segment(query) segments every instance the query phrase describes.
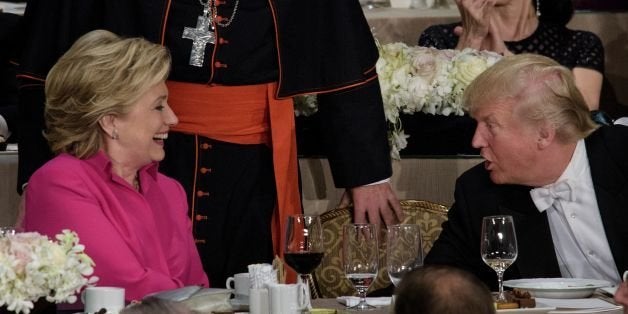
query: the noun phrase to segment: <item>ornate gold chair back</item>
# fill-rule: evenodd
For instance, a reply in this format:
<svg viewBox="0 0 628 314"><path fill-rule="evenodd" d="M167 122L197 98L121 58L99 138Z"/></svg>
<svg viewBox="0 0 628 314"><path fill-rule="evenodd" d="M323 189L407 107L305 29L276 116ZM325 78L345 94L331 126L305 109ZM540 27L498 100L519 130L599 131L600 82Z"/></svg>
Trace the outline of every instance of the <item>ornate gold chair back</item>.
<svg viewBox="0 0 628 314"><path fill-rule="evenodd" d="M355 294L355 290L349 281L345 279L342 263L342 226L352 221L352 207L333 209L321 215L321 220L323 231L325 254L321 263L313 273L311 283L312 297L331 298L339 296ZM420 224L424 255L430 250L433 243L439 235L442 229L441 225L447 218L447 207L432 202L420 200L407 200L399 202L405 214L405 218L402 223ZM380 268L376 280L371 286L370 291L388 287L391 283L386 271L386 230L382 227L379 239L380 245Z"/></svg>

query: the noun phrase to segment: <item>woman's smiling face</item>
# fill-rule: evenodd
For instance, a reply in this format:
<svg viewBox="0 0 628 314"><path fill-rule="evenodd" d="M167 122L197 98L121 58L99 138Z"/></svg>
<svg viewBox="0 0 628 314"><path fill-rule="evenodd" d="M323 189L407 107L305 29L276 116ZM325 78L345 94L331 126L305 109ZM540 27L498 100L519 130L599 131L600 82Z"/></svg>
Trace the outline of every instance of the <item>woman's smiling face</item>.
<svg viewBox="0 0 628 314"><path fill-rule="evenodd" d="M131 110L126 114L115 118L115 126L117 135L118 153L117 155L128 162L140 166L140 167L155 161L161 161L165 157L164 142L168 135L169 128L177 124L178 120L174 113L167 103L168 91L165 82L160 82L152 87L133 105Z"/></svg>

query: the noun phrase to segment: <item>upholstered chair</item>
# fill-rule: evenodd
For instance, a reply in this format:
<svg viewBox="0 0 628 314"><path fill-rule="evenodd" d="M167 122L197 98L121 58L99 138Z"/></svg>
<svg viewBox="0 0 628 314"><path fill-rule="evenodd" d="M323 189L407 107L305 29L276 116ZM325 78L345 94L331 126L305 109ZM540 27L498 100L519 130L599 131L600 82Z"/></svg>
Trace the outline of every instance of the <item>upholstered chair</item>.
<svg viewBox="0 0 628 314"><path fill-rule="evenodd" d="M325 254L321 263L312 275L311 285L312 297L331 298L339 296L355 294L355 290L349 281L345 279L342 263L342 225L352 222L352 207L333 209L321 215L321 220L323 231ZM432 202L421 200L406 200L400 202L405 215L404 223L416 224L420 225L424 255L429 251L442 230L441 225L447 218L447 207ZM370 291L387 287L391 284L386 269L386 231L383 226L379 235L380 253L380 268L376 280L371 286Z"/></svg>

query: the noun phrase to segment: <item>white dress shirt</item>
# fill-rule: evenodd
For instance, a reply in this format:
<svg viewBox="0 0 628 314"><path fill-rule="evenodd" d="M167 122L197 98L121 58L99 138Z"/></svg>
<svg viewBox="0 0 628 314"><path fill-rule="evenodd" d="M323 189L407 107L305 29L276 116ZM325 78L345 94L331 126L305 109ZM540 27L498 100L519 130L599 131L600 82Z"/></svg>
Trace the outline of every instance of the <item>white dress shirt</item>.
<svg viewBox="0 0 628 314"><path fill-rule="evenodd" d="M555 250L562 277L573 278L581 278L607 280L613 284L618 284L621 280L609 246L600 214L592 179L584 140L579 140L571 160L564 172L556 182L568 180L572 188L573 200L556 199L551 207L546 210Z"/></svg>

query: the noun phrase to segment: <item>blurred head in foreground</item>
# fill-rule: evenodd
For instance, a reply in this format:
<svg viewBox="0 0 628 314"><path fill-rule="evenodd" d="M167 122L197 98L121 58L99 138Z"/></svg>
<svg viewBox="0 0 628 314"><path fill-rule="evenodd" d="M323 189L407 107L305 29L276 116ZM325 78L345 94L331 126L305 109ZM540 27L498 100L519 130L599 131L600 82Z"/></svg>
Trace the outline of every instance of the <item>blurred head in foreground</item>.
<svg viewBox="0 0 628 314"><path fill-rule="evenodd" d="M395 314L465 314L469 313L480 314L492 314L496 313L493 299L489 290L478 278L463 270L448 266L432 265L417 269L407 274L397 288L394 308Z"/></svg>

